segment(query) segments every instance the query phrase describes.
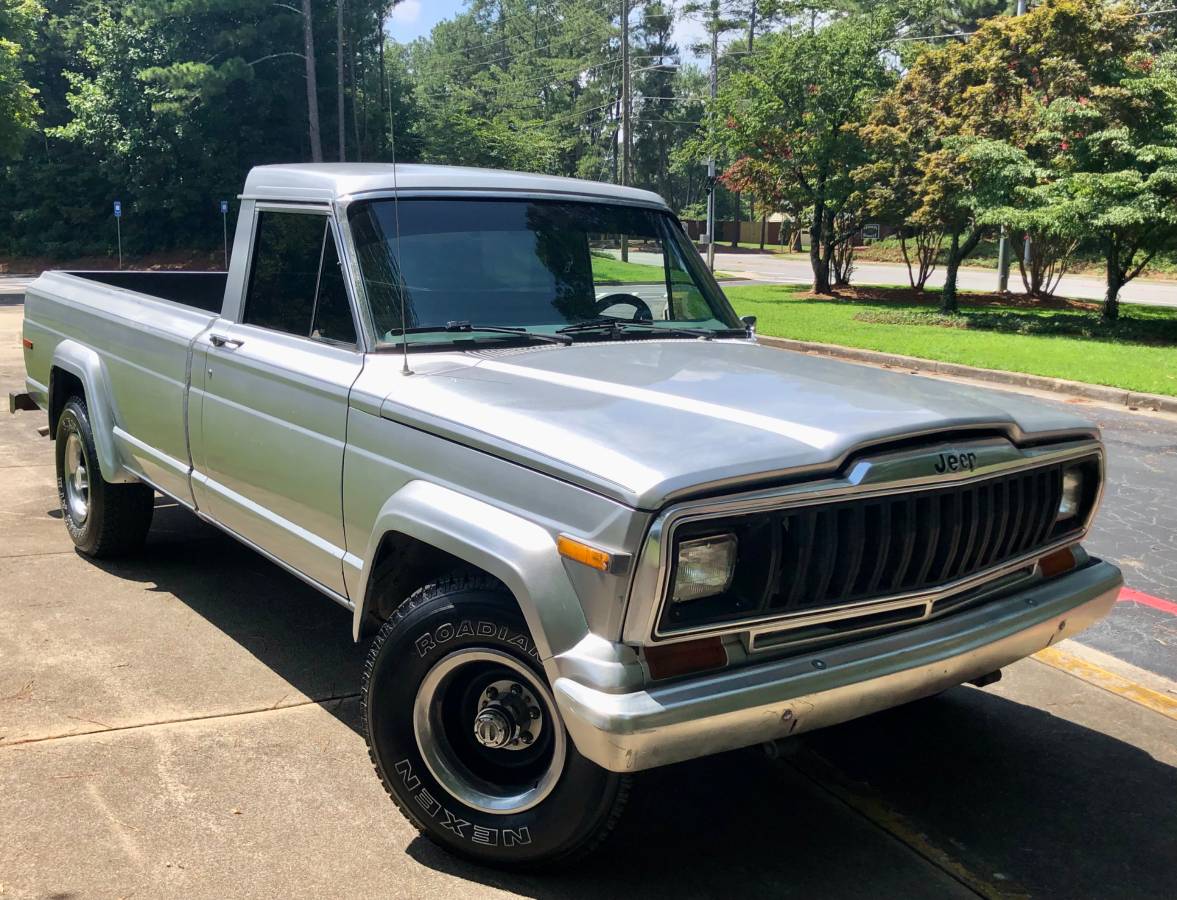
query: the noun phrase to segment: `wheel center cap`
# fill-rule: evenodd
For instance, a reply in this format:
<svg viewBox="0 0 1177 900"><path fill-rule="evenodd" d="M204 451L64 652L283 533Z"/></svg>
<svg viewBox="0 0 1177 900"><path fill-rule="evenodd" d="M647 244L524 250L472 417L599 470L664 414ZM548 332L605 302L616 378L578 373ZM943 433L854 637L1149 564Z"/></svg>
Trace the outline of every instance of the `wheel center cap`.
<svg viewBox="0 0 1177 900"><path fill-rule="evenodd" d="M512 738L515 728L514 723L507 713L500 707L489 707L481 710L475 718L474 727L474 734L477 741L483 746L494 749L502 748L508 744Z"/></svg>

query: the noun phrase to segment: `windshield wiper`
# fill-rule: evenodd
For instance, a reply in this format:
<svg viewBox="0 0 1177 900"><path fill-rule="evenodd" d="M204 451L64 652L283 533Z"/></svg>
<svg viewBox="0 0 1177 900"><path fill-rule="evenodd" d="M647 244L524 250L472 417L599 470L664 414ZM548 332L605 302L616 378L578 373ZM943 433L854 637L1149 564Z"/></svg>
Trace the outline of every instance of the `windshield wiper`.
<svg viewBox="0 0 1177 900"><path fill-rule="evenodd" d="M650 334L693 337L709 340L713 339L717 332L707 329L698 329L679 327L662 328L651 323L635 322L626 322L608 317L604 317L563 327L557 330L558 334L573 334L601 329L606 329L618 335L635 328L642 329L641 334Z"/></svg>
<svg viewBox="0 0 1177 900"><path fill-rule="evenodd" d="M491 325L473 324L467 321L449 321L443 326L420 327L408 329L406 333L427 333L434 332L457 333L485 332L508 335L536 340L541 342L568 345L572 343L572 339L561 334L548 334L533 332L521 327L512 327Z"/></svg>

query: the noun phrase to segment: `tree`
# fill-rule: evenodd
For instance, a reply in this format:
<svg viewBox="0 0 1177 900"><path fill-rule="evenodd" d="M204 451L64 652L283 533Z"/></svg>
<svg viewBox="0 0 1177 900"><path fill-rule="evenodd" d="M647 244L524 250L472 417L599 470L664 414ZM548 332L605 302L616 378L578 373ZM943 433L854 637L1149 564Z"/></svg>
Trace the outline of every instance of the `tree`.
<svg viewBox="0 0 1177 900"><path fill-rule="evenodd" d="M35 23L45 10L36 0L0 0L0 159L18 156L26 136L35 126L37 117L41 111L37 99L37 92L27 81L24 72L24 65L34 34Z"/></svg>
<svg viewBox="0 0 1177 900"><path fill-rule="evenodd" d="M1155 57L1139 51L1124 60L1123 77L1113 83L1094 87L1089 97L1061 98L1052 105L1048 121L1055 129L1048 136L1057 142L1057 166L1062 172L1054 189L1057 206L1065 209L1071 219L1083 222L1102 236L1106 264L1107 286L1102 315L1108 322L1119 319L1119 294L1122 286L1141 274L1157 253L1177 243L1177 53L1171 52Z"/></svg>
<svg viewBox="0 0 1177 900"><path fill-rule="evenodd" d="M921 227L941 227L949 237L946 283L941 306L948 311L956 309L956 273L961 263L972 253L993 220L990 209L1011 206L1015 190L1024 188L1029 169L1019 166L1017 153L1024 151L1030 164L1048 165L1053 150L1043 131L1045 111L1060 98L1091 94L1095 85L1106 82L1139 41L1129 11L1105 6L1100 0L1046 0L1026 16L989 19L965 42L925 49L914 61L889 98L878 106L873 122L880 149L893 153L892 164L919 176L915 207L908 220Z"/></svg>
<svg viewBox="0 0 1177 900"><path fill-rule="evenodd" d="M814 31L796 28L766 37L746 69L731 74L709 118L709 134L694 146L699 155L712 152L738 160L728 171L729 184L739 184L742 173L754 173L757 183L774 185L772 194L810 212L810 254L814 292L831 293L830 265L839 239L838 224L845 219L855 188L850 174L865 162L865 148L858 130L871 106L895 80L880 51L893 21L883 14L840 19Z"/></svg>
<svg viewBox="0 0 1177 900"><path fill-rule="evenodd" d="M611 179L616 158L620 80L619 30L614 23L618 6L610 0L585 0L581 3L555 6L545 0L471 0L466 11L436 26L428 39L417 40L408 50L406 58L421 116L415 128L423 159L436 162L512 168Z"/></svg>

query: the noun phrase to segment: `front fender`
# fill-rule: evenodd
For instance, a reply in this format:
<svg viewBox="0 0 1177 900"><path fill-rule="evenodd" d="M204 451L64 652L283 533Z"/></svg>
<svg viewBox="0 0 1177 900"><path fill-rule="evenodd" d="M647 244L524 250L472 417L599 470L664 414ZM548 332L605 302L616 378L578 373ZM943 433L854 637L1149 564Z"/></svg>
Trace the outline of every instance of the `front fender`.
<svg viewBox="0 0 1177 900"><path fill-rule="evenodd" d="M361 574L361 602L355 607L352 636L359 640L361 624L372 600L369 589L372 570L382 538L393 531L406 534L482 569L502 581L515 596L542 660L572 648L589 632L581 604L569 580L552 534L533 522L482 501L427 481L415 480L398 490L382 507L370 537Z"/></svg>
<svg viewBox="0 0 1177 900"><path fill-rule="evenodd" d="M124 483L136 480L121 458L114 439L114 430L117 418L105 365L95 351L69 339L60 342L54 349L51 366L74 375L81 381L85 391L85 398L102 476L107 482ZM52 394L56 388L50 375L50 405L56 401Z"/></svg>

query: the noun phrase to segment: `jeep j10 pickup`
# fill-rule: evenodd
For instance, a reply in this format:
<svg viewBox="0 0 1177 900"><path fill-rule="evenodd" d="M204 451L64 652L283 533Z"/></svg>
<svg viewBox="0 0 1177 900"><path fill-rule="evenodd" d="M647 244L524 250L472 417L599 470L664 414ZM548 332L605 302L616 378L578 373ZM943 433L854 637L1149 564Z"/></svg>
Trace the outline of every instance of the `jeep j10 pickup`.
<svg viewBox="0 0 1177 900"><path fill-rule="evenodd" d="M47 412L65 524L80 553L101 558L142 546L159 491L351 610L354 640L370 641L362 687L364 729L376 772L404 815L441 846L483 862L509 866L560 862L592 849L617 820L632 772L798 734L969 683L986 683L1004 666L1084 629L1110 610L1122 582L1117 569L1081 548L1102 494L1105 449L1090 423L1016 397L762 346L727 301L663 200L645 191L550 177L431 166L293 165L255 168L245 184L228 273L46 272L28 288L23 332L27 385L9 405Z"/></svg>

